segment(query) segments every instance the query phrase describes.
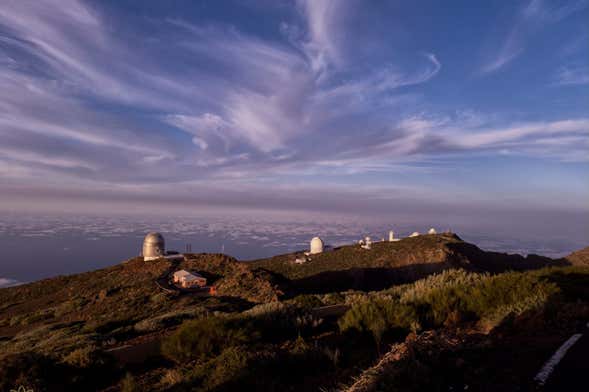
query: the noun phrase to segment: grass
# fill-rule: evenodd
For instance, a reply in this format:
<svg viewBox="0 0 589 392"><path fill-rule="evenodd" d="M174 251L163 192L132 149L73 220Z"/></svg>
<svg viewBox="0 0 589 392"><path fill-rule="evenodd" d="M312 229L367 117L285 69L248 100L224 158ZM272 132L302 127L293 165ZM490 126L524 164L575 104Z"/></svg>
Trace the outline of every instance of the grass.
<svg viewBox="0 0 589 392"><path fill-rule="evenodd" d="M589 267L548 268L525 272L508 272L494 275L456 270L448 270L411 283L372 292L351 291L297 296L283 302L270 274L252 270L245 264L221 255L195 255L180 267L204 272L217 287L221 295L209 298L167 295L157 290L152 281L171 266L165 259L148 264L138 260L90 273L52 279L0 291L0 377L26 378L29 368L35 389L42 390L43 381L51 385L53 375L60 375L68 387L91 385L99 369L112 377L109 386L128 389L213 390L257 389L262 390L303 390L335 387L368 366L388 344L402 342L408 334L426 329L447 330L481 327L488 331L504 326L507 320L529 315L529 326L537 330L549 323L557 326L566 320L573 322L589 317ZM424 236L392 243L377 243L371 252L352 246L315 256L311 262L302 266L290 264L286 255L253 264L257 267L269 266L291 278L298 278L324 271L358 267L398 267L423 260L436 261L448 258L446 245L461 241L456 236ZM131 376L123 378L127 368L113 370L102 350L102 344L114 338L121 344L132 339L140 341L154 336L163 337L162 351L167 358L152 358ZM411 362L397 378L401 389L409 379L427 388L427 377L435 378L435 366L424 370ZM339 320L314 317L313 308L347 303L351 307ZM0 383L7 391L14 386ZM154 379L145 378L151 370Z"/></svg>
<svg viewBox="0 0 589 392"><path fill-rule="evenodd" d="M280 274L289 279L299 279L330 271L340 271L355 268L382 268L401 267L408 264L445 262L448 253L444 252L447 244L463 242L454 235L438 234L440 235L427 235L411 238L406 238L397 242L375 242L370 251L364 250L358 245L343 246L331 251L311 256L311 261L301 265L293 264L294 260L298 254L287 254L261 260L255 260L249 263L254 268L262 268Z"/></svg>
<svg viewBox="0 0 589 392"><path fill-rule="evenodd" d="M256 332L247 327L248 325L232 318L214 317L210 317L201 320L197 320L184 323L180 329L163 341L162 346L162 352L165 356L178 362L188 361L195 359L206 359L220 354L224 349L244 344L253 341L256 337Z"/></svg>

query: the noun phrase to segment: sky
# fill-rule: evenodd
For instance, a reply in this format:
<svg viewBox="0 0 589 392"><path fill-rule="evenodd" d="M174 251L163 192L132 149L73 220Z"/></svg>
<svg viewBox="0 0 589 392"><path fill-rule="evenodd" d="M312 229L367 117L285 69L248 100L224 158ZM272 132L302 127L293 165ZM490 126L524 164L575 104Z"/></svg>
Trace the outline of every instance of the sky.
<svg viewBox="0 0 589 392"><path fill-rule="evenodd" d="M534 225L589 221L589 1L374 1L344 0L138 1L4 0L0 9L0 211L161 212L175 213L187 210L305 211L338 213L431 215L460 214L466 220L508 222L534 216Z"/></svg>

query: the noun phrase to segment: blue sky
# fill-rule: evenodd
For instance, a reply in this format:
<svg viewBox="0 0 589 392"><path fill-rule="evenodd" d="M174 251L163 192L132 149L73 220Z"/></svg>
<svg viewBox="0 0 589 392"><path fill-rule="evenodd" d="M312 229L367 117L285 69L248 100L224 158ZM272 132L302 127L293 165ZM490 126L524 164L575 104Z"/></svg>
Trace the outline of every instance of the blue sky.
<svg viewBox="0 0 589 392"><path fill-rule="evenodd" d="M336 212L455 211L512 211L589 212L589 1L496 1L492 2L386 1L142 1L8 0L0 10L0 210L145 210L180 208L323 209Z"/></svg>

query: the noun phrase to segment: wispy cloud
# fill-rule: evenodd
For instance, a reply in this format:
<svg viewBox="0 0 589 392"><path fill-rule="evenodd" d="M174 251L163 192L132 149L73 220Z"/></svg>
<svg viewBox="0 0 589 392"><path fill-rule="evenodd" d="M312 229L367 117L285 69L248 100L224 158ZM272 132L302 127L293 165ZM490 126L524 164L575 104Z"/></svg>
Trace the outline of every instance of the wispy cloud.
<svg viewBox="0 0 589 392"><path fill-rule="evenodd" d="M341 48L338 41L342 38L339 34L341 26L340 22L348 4L342 2L331 0L298 0L297 3L306 21L306 29L302 30L296 28L293 30L292 26L283 25L283 29L289 34L292 41L303 50L308 60L313 71L320 78L324 77L329 68L335 66L341 66L342 60Z"/></svg>
<svg viewBox="0 0 589 392"><path fill-rule="evenodd" d="M277 190L284 204L304 204L291 194L303 188L316 198L320 192L306 187L308 183L332 180L338 193L355 181L369 189L369 181L381 182L387 173L429 173L436 170L435 161L446 155L464 158L480 152L526 154L554 160L582 159L581 149L587 138L584 120L569 114L546 121L541 118L522 124L508 117L496 122L492 108L487 113L469 112L470 102L456 103L459 81L442 78L455 77L456 63L434 40L420 40L429 33L411 35L396 26L391 36L363 35L353 18L370 6L355 2L302 0L278 5L280 18L262 28L227 18L202 20L175 13L163 16L115 15L119 7L73 0L7 3L0 12L0 187L34 193L27 185L35 182L51 197L76 187L98 194L105 189L124 197L162 194L171 185L187 198L206 188L202 199L222 203L224 191L233 195L225 201L237 204L242 199L231 189L246 189L249 198ZM516 27L504 34L498 51L491 52L485 73L499 70L523 52L528 38L538 24L559 22L583 7L550 7L535 2L519 13ZM557 78L560 84L584 83L585 68L562 68ZM465 111L459 115L447 114L457 107ZM401 189L411 194L411 187Z"/></svg>
<svg viewBox="0 0 589 392"><path fill-rule="evenodd" d="M529 40L536 34L543 29L553 24L560 22L573 14L586 8L589 4L587 0L572 1L564 5L553 5L550 1L542 0L530 0L526 6L517 10L510 28L507 33L503 33L503 37L496 49L485 55L485 60L479 70L479 74L487 74L495 72L503 68L520 56L526 49Z"/></svg>

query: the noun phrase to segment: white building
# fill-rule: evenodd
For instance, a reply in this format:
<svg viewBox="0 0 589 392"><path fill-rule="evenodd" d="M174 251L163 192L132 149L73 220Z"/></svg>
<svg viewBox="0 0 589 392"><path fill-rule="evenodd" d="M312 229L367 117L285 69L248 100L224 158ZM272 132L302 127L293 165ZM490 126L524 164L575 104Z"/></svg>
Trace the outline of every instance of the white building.
<svg viewBox="0 0 589 392"><path fill-rule="evenodd" d="M390 230L392 231L389 231L389 242L395 242L401 240L399 239L394 237L394 231Z"/></svg>
<svg viewBox="0 0 589 392"><path fill-rule="evenodd" d="M372 241L370 237L368 236L367 236L364 241L364 244L360 246L364 249L370 250L372 245Z"/></svg>
<svg viewBox="0 0 589 392"><path fill-rule="evenodd" d="M416 231L417 232L413 232L409 237L416 237L420 235L420 233Z"/></svg>
<svg viewBox="0 0 589 392"><path fill-rule="evenodd" d="M173 275L173 282L178 285L184 288L202 287L206 286L207 282L206 278L202 277L200 274L183 270L178 270Z"/></svg>
<svg viewBox="0 0 589 392"><path fill-rule="evenodd" d="M432 235L433 234L437 234L436 230L434 228L430 228L428 231L428 234Z"/></svg>
<svg viewBox="0 0 589 392"><path fill-rule="evenodd" d="M310 242L310 249L309 254L315 254L322 253L324 250L324 243L322 239L318 237L314 237Z"/></svg>

